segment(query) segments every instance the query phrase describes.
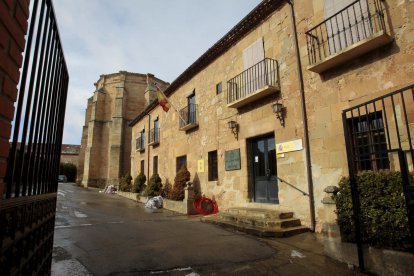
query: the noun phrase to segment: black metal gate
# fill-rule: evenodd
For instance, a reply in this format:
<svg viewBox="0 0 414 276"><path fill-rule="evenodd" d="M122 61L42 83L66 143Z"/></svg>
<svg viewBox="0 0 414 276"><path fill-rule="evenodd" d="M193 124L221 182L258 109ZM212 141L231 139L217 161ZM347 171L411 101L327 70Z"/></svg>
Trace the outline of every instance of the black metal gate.
<svg viewBox="0 0 414 276"><path fill-rule="evenodd" d="M19 87L19 93L13 125L13 133L8 161L8 168L5 179L5 191L0 208L0 246L1 250L0 259L0 275L17 275L50 274L52 256L57 184L64 119L69 78L64 56L51 0L33 0L32 6Z"/></svg>
<svg viewBox="0 0 414 276"><path fill-rule="evenodd" d="M355 225L355 235L358 251L359 264L361 269L364 270L364 264L360 217L361 213L360 204L360 197L356 181L356 176L358 172L365 171L371 171L388 170L401 172L404 193L406 202L407 212L412 244L411 244L414 249L414 183L410 183L410 175L414 170L414 152L413 148L414 140L414 85L412 85L364 103L343 111L342 115L346 145Z"/></svg>

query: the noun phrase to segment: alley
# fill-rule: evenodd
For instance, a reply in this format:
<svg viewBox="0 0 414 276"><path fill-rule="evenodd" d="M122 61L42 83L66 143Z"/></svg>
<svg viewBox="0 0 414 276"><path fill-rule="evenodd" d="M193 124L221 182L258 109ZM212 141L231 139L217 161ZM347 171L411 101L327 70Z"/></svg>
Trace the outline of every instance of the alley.
<svg viewBox="0 0 414 276"><path fill-rule="evenodd" d="M318 275L328 273L347 275L356 273L347 269L345 265L321 256L316 260L303 251L293 250L291 246L282 244L276 245L277 241L264 241L241 233L231 232L213 225L201 223L198 217L189 217L161 209L154 211L146 209L139 203L113 195L99 193L97 189L84 189L70 183L59 183L53 255L52 275L124 275L161 274L187 275L224 274L251 274L296 275L306 271L307 275Z"/></svg>

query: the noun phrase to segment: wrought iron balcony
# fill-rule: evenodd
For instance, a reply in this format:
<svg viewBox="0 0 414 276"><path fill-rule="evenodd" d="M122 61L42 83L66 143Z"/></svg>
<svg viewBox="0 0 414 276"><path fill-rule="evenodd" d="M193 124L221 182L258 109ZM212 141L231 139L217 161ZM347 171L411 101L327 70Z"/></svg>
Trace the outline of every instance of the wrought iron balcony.
<svg viewBox="0 0 414 276"><path fill-rule="evenodd" d="M320 73L343 63L388 43L393 39L387 33L384 15L384 9L381 0L357 0L319 24L307 32L306 31L307 46L309 61L309 65L308 69L314 72Z"/></svg>
<svg viewBox="0 0 414 276"><path fill-rule="evenodd" d="M227 82L227 106L233 108L238 108L276 92L279 91L278 65L277 61L266 57L265 59L247 69Z"/></svg>
<svg viewBox="0 0 414 276"><path fill-rule="evenodd" d="M186 131L187 130L194 128L198 126L198 117L197 113L198 109L197 104L189 104L189 105L180 110L179 126L180 130Z"/></svg>
<svg viewBox="0 0 414 276"><path fill-rule="evenodd" d="M159 139L160 129L158 128L154 128L150 130L149 135L149 145L153 145L154 146L159 144Z"/></svg>
<svg viewBox="0 0 414 276"><path fill-rule="evenodd" d="M144 151L145 149L145 137L141 135L142 136L137 137L136 140L136 151Z"/></svg>

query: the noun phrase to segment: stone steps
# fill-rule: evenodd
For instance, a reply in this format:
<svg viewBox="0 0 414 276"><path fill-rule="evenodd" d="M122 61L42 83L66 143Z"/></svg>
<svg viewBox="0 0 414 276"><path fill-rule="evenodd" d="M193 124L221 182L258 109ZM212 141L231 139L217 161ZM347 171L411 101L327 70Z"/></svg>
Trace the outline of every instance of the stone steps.
<svg viewBox="0 0 414 276"><path fill-rule="evenodd" d="M207 217L203 217L201 221L227 227L261 237L286 237L310 231L307 227L301 225L301 221L298 219L293 217L293 212L282 212L271 210L255 208L232 208L221 212L214 216Z"/></svg>

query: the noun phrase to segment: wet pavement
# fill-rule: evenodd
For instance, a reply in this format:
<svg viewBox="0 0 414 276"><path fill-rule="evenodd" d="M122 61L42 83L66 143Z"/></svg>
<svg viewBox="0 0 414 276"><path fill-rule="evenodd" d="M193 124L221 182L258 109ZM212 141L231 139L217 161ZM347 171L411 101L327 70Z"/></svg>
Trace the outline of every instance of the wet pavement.
<svg viewBox="0 0 414 276"><path fill-rule="evenodd" d="M322 248L316 248L317 244L313 234L308 233L287 239L260 239L241 233L227 230L214 225L201 223L198 216L186 216L162 209L153 211L144 208L143 204L114 195L100 193L95 189L83 189L71 183L59 183L52 269L52 275L149 275L153 274L170 275L330 275L357 275L356 271L349 270L346 264L337 262L323 255Z"/></svg>

